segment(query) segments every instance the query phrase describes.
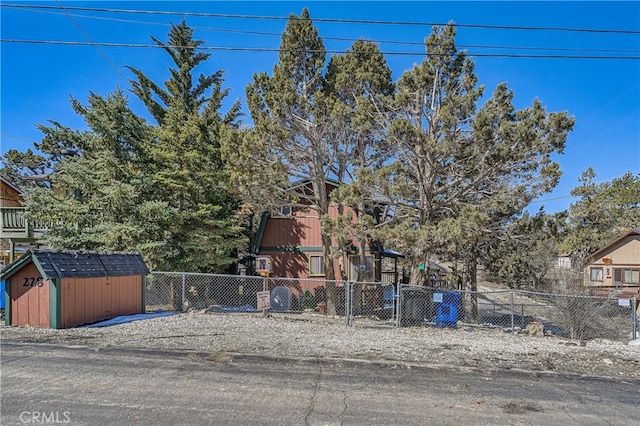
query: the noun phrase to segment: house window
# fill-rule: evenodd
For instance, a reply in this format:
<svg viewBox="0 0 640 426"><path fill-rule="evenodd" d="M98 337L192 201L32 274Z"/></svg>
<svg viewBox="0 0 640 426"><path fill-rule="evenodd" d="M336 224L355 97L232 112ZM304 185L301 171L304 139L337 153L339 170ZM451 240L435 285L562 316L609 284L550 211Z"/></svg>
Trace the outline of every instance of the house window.
<svg viewBox="0 0 640 426"><path fill-rule="evenodd" d="M365 258L365 267L363 271L362 278L363 281L375 281L375 261L374 256L368 255ZM349 271L349 275L348 277L350 281L354 282L358 280L358 274L361 268L360 265L360 256L349 256L349 263L350 266Z"/></svg>
<svg viewBox="0 0 640 426"><path fill-rule="evenodd" d="M601 267L592 267L590 270L590 280L593 281L597 281L602 282L603 280L603 268Z"/></svg>
<svg viewBox="0 0 640 426"><path fill-rule="evenodd" d="M321 255L309 255L309 276L318 276L325 275L324 266L324 257Z"/></svg>
<svg viewBox="0 0 640 426"><path fill-rule="evenodd" d="M614 285L633 284L640 284L640 269L628 268L614 268Z"/></svg>
<svg viewBox="0 0 640 426"><path fill-rule="evenodd" d="M292 209L291 205L282 205L277 208L273 215L275 217L291 217L292 215Z"/></svg>

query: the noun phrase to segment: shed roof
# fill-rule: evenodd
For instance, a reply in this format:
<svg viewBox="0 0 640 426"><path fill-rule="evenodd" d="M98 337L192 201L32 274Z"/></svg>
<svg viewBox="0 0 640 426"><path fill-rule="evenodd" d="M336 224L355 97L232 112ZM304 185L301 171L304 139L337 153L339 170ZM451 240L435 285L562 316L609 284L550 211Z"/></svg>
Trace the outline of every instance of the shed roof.
<svg viewBox="0 0 640 426"><path fill-rule="evenodd" d="M31 249L1 272L1 280L6 279L32 260L46 279L77 277L123 276L147 274L150 272L139 253L112 252L76 251L41 249Z"/></svg>

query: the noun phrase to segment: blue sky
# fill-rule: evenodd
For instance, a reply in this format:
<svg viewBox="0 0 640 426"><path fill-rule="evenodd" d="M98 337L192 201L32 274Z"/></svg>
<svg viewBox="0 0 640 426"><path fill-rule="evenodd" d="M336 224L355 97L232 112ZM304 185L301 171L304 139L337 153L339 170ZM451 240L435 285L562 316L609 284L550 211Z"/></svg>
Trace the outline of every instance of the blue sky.
<svg viewBox="0 0 640 426"><path fill-rule="evenodd" d="M69 101L71 95L84 103L90 91L105 95L119 87L128 90L126 79L133 77L124 65L141 69L159 83L168 78L169 59L161 49L101 45L102 54L91 45L64 45L51 42L88 42L147 45L152 44L150 36L166 41L170 22L178 23L183 17L195 30L195 38L204 41L212 56L198 71L208 74L221 69L225 71L225 87L231 90L229 100L243 99L245 88L255 72L270 72L277 61L277 52L256 49L277 49L289 13L299 15L303 7L307 7L328 50L344 52L360 36L378 42L396 78L423 59L424 41L431 29L431 24L452 21L459 25L456 43L474 58L479 83L486 85L485 94L489 96L498 83L506 81L515 94L516 108L525 108L537 97L551 111L567 111L576 118L575 130L570 134L564 155L557 157L564 174L556 190L531 204L532 211L544 206L547 212L564 211L572 200L569 193L578 183L579 175L590 166L595 170L597 182L608 181L627 172L640 173L640 2L392 2L388 1L348 2L212 2L113 1L95 2L60 0L70 17L62 9L13 8L10 4L59 6L58 2L42 1L21 2L8 0L1 3L1 118L0 146L2 155L11 148L24 151L42 138L35 125L53 120L74 128L85 128L82 120L73 113ZM136 10L140 13L70 10L79 7ZM130 95L132 109L145 117L145 110L139 101ZM483 56L487 54L557 56L562 58ZM264 18L221 17L215 14L252 15ZM611 55L633 59L602 59ZM335 21L366 20L377 23ZM45 43L28 43L24 40L37 40ZM598 57L579 59L566 56ZM151 12L176 12L169 15ZM209 14L195 17L189 13Z"/></svg>

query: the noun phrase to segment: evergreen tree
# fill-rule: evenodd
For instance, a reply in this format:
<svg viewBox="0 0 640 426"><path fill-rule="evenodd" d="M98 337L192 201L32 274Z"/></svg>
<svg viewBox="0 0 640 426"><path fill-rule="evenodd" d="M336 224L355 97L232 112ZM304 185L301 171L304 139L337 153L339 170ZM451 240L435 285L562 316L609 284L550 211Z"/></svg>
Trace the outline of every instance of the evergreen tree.
<svg viewBox="0 0 640 426"><path fill-rule="evenodd" d="M513 94L505 84L500 84L481 108L477 109L484 87L478 86L473 64L464 52L458 51L454 43L455 29L453 25L435 28L426 41L426 60L404 74L398 83L394 106L396 116L388 122L388 137L397 149L396 161L385 169L378 181L379 192L391 201L395 209L394 214L385 225L384 236L404 251L413 262L412 279L420 284L418 266L448 243L444 226L453 227L452 221L458 221L457 228L467 230L468 243L460 248L470 267L470 290L476 290L474 267L481 253L479 246L483 237L494 233L534 198L552 189L560 176L559 166L551 158L552 153L562 153L568 132L573 128L573 120L564 113L548 113L537 99L531 107L516 111L512 104Z"/></svg>
<svg viewBox="0 0 640 426"><path fill-rule="evenodd" d="M571 204L568 211L567 229L561 245L561 249L572 256L574 267L581 269L583 260L590 254L600 249L606 244L631 229L640 227L640 175L634 175L628 171L621 177L608 182L596 183L595 179L596 175L592 168L588 168L578 180L582 183L571 191L571 195L579 199Z"/></svg>
<svg viewBox="0 0 640 426"><path fill-rule="evenodd" d="M272 76L264 72L255 74L252 82L246 89L247 102L254 125L253 129L245 134L240 147L232 146L226 150L227 158L236 165L234 178L238 188L244 192L246 202L259 210L287 203L316 212L321 217L329 212L329 199L327 181L332 175L338 152L338 146L333 137L335 130L330 116L328 95L324 91L324 70L326 58L324 44L310 18L308 10L304 9L299 17L291 14L282 37L278 63L274 66ZM327 280L335 279L330 234L323 232L324 269ZM335 312L335 284L329 283L327 289L328 313ZM309 185L312 190L307 192L302 182ZM256 181L261 183L254 188Z"/></svg>
<svg viewBox="0 0 640 426"><path fill-rule="evenodd" d="M51 167L51 161L46 157L42 155L36 154L29 148L26 152L22 152L12 149L6 152L2 159L2 166L0 169L0 174L12 184L23 190L30 187L30 182L24 177L36 175L45 175ZM35 184L45 185L41 181Z"/></svg>
<svg viewBox="0 0 640 426"><path fill-rule="evenodd" d="M149 198L152 186L142 172L147 162L142 145L151 138L151 128L128 108L128 100L119 90L105 98L91 92L87 106L72 98L72 106L75 112L82 116L89 130L77 131L53 122L51 126L42 125L38 126L45 136L35 147L49 156L52 166L48 173L52 188L38 187L27 190L26 205L28 216L38 222L48 224L49 230L44 236L44 242L53 247L68 249L87 250L144 251L145 246L152 243L162 236L162 229L169 224L163 214L167 207Z"/></svg>
<svg viewBox="0 0 640 426"><path fill-rule="evenodd" d="M52 246L71 249L139 250L153 269L219 272L235 260L235 252L245 241L236 215L238 204L228 188L228 172L221 158L220 145L222 139L237 139L240 111L237 101L224 116L219 112L229 91L222 88L222 70L208 76L194 77L195 68L210 56L196 51L201 41L193 41L193 31L183 22L172 27L167 45L153 38L169 55L175 67L170 69L171 76L162 87L151 80L140 70L130 68L137 78L132 92L141 99L156 122L153 127L129 109L128 101L120 90L104 98L91 92L86 107L75 99L71 101L75 112L83 117L88 127L86 131L73 130L56 122L39 126L45 137L35 147L46 155L40 158L28 153L22 155L11 153L8 169L15 173L47 171L53 189L35 188L27 193L27 210L31 218L49 223L52 229L46 234L46 241Z"/></svg>
<svg viewBox="0 0 640 426"><path fill-rule="evenodd" d="M325 231L333 236L343 251L350 251L355 245L358 249L359 265L366 265L366 249L377 244L372 240L380 210L380 201L370 189L371 176L392 156L391 147L387 142L383 129L376 120L378 109L388 105L394 90L390 69L376 44L360 39L345 54L332 57L327 68L325 91L330 98L331 119L336 123L334 139L339 145L339 153L334 171L341 186L332 193L332 200L340 206L338 218L333 219L326 215L322 218ZM359 314L361 291L354 291L354 314ZM358 269L357 281L373 280L371 276L365 277L365 271ZM343 206L348 206L355 212L355 216L345 213Z"/></svg>
<svg viewBox="0 0 640 426"><path fill-rule="evenodd" d="M541 209L537 214L531 215L526 211L507 228L503 238L486 257L485 266L497 282L506 282L510 287L515 288L526 286L538 290L553 283L548 282L554 267L557 263L560 237L565 217L564 213L547 214Z"/></svg>
<svg viewBox="0 0 640 426"><path fill-rule="evenodd" d="M221 157L220 146L224 139L236 140L239 125L240 107L239 102L234 103L225 115L221 115L222 103L230 91L222 88L223 72L219 71L211 75L194 76L196 67L209 58L209 54L198 52L198 47L204 42L193 39L193 31L184 21L178 25L172 25L166 44L155 38L151 37L170 57L173 63L169 78L162 87L151 80L141 70L130 68L137 78L132 92L142 100L157 123L154 142L147 147L149 158L148 173L156 185L155 197L170 206L172 227L166 230L162 243L149 248L160 267L176 270L218 272L235 260L232 255L245 241L237 215L238 203L229 190L229 176Z"/></svg>

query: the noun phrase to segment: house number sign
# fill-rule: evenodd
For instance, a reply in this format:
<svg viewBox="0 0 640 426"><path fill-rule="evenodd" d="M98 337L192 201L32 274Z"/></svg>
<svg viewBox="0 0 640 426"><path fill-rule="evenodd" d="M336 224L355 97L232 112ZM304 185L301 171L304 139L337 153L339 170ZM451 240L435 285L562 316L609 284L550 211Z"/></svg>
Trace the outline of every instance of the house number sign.
<svg viewBox="0 0 640 426"><path fill-rule="evenodd" d="M44 283L42 277L24 277L23 280L23 287L42 287Z"/></svg>

